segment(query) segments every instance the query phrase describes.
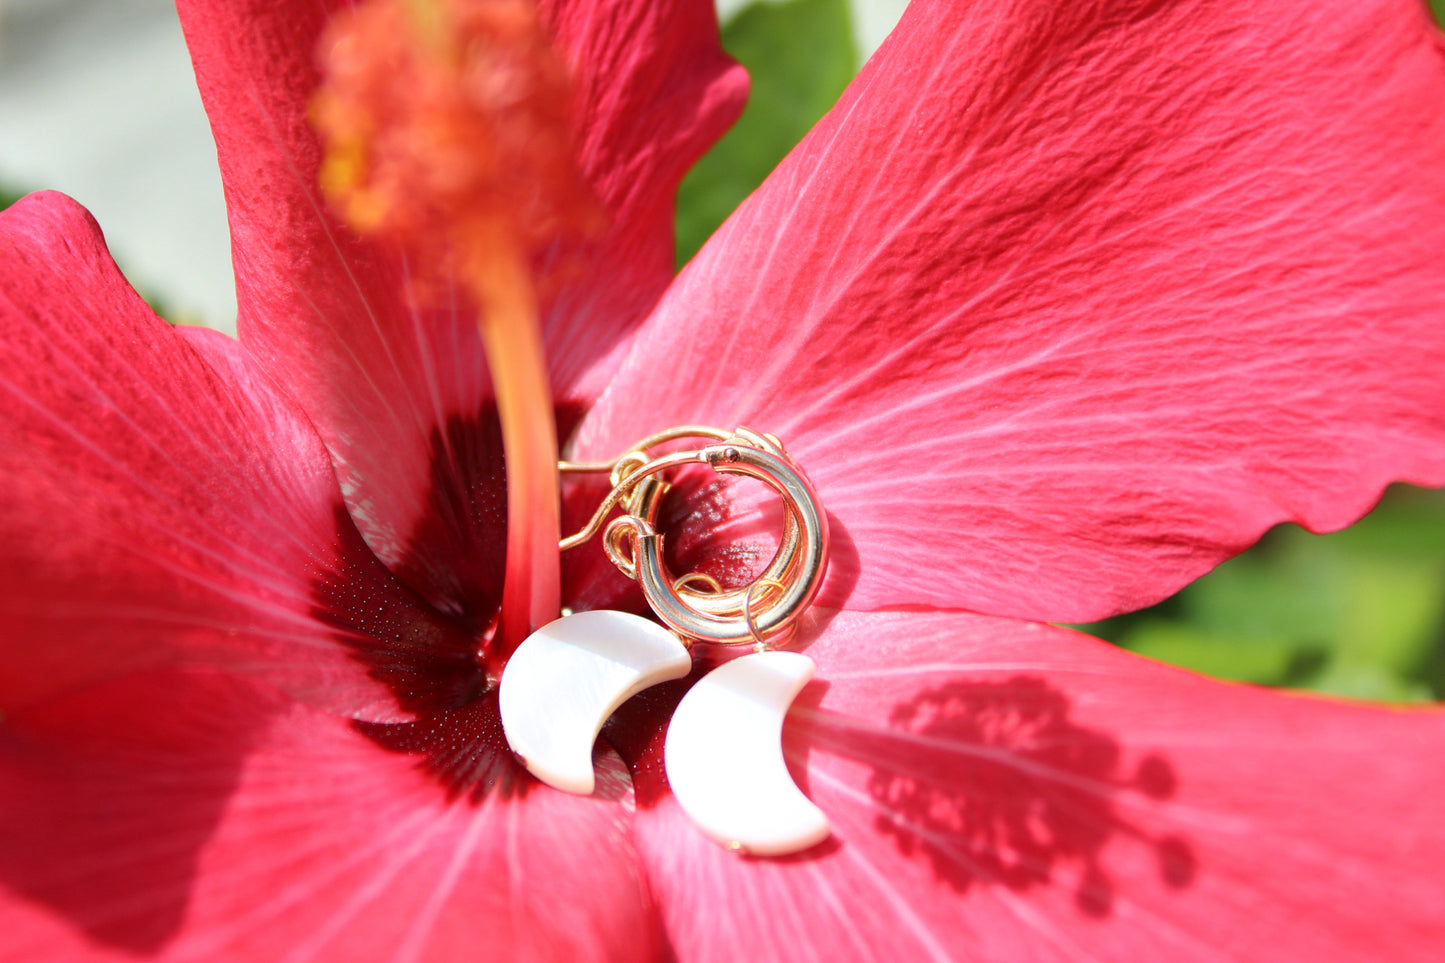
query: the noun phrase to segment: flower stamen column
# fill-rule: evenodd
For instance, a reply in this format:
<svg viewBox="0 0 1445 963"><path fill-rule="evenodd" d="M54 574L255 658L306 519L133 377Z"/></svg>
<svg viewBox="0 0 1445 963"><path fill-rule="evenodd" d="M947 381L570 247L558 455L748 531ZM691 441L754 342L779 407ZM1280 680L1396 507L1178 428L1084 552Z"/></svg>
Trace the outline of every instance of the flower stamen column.
<svg viewBox="0 0 1445 963"><path fill-rule="evenodd" d="M562 236L585 233L600 220L596 205L572 161L567 74L529 0L370 0L335 17L322 40L325 81L312 102L312 117L326 149L321 175L322 188L345 220L359 233L391 240L412 254L430 282L458 284L475 305L496 398L507 464L508 518L507 560L500 617L488 657L494 672L528 633L557 617L560 608L559 493L554 415L540 327L533 254Z"/></svg>
<svg viewBox="0 0 1445 963"><path fill-rule="evenodd" d="M531 632L557 617L560 611L559 504L558 452L551 396L535 298L528 267L514 246L509 258L503 241L491 247L489 258L479 259L470 275L474 297L487 308L479 323L496 397L507 467L507 555L500 620L496 635L503 658Z"/></svg>

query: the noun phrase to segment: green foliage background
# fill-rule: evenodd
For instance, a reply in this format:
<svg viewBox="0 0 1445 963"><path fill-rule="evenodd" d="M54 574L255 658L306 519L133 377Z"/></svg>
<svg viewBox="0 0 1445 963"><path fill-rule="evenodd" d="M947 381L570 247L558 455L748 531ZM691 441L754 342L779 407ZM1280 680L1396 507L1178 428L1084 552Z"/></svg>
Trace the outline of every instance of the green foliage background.
<svg viewBox="0 0 1445 963"><path fill-rule="evenodd" d="M722 26L722 39L726 50L748 70L753 84L749 101L739 121L693 169L678 190L677 263L686 264L721 222L746 198L788 152L834 104L859 67L847 0L793 0L785 3L753 3Z"/></svg>
<svg viewBox="0 0 1445 963"><path fill-rule="evenodd" d="M1345 532L1319 537L1290 524L1269 532L1254 549L1228 562L1157 607L1079 628L1143 654L1222 678L1398 703L1445 699L1445 493L1396 486L1372 515ZM724 219L763 179L838 97L858 66L846 0L792 0L748 6L723 27L723 45L751 72L753 92L743 119L685 179L679 194L678 263L685 263ZM1445 0L1430 0L1437 18L1445 23Z"/></svg>
<svg viewBox="0 0 1445 963"><path fill-rule="evenodd" d="M1290 524L1272 530L1255 548L1227 562L1155 608L1082 628L1140 653L1223 678L1308 689L1353 697L1394 702L1415 702L1445 699L1445 493L1395 486L1372 514L1346 531L1319 537Z"/></svg>

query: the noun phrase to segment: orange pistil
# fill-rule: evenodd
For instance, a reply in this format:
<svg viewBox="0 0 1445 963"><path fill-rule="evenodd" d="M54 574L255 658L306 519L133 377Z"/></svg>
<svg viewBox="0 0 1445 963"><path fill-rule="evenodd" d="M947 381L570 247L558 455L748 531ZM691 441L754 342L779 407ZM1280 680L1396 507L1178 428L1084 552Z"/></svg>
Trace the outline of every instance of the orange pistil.
<svg viewBox="0 0 1445 963"><path fill-rule="evenodd" d="M386 238L407 250L433 280L456 279L480 309L478 322L492 376L506 453L508 496L507 566L495 656L503 658L530 632L558 615L560 601L557 446L532 267L533 255L560 236L590 233L599 219L598 209L574 162L568 126L569 100L566 72L529 0L370 0L333 18L320 51L325 79L312 104L312 117L325 149L320 175L322 189L343 218L359 233Z"/></svg>

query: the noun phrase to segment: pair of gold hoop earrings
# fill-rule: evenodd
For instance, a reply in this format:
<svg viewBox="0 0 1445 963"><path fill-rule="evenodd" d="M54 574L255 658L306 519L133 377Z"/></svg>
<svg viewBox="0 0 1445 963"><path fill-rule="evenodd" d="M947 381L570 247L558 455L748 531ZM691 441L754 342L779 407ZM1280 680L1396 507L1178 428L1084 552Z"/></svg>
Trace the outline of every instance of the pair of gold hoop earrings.
<svg viewBox="0 0 1445 963"><path fill-rule="evenodd" d="M627 612L599 610L570 614L536 631L517 648L502 675L499 698L503 727L511 748L534 775L558 789L588 795L594 788L591 750L603 723L621 703L647 687L690 674L692 643L756 647L756 652L723 663L696 682L674 710L664 745L665 768L674 797L704 833L732 849L759 855L778 855L802 850L828 837L827 817L800 792L788 773L781 746L782 718L815 669L807 656L775 648L790 639L799 619L816 596L826 570L829 545L827 520L812 485L774 436L743 428L731 431L687 425L647 437L607 463L559 463L562 473L607 473L612 487L586 526L559 544L566 551L601 533L605 552L620 572L637 581L660 624ZM787 508L778 553L750 585L729 589L700 572L674 577L663 560L663 535L656 529L659 507L670 486L666 473L694 464L763 481L779 494ZM652 449L693 438L710 442L700 447L654 455Z"/></svg>
<svg viewBox="0 0 1445 963"><path fill-rule="evenodd" d="M638 581L657 618L684 638L716 644L769 646L785 639L816 595L826 569L829 544L827 521L813 487L775 437L743 427L733 431L686 425L647 437L610 462L592 464L561 462L562 473L608 472L613 487L585 527L559 544L564 551L582 544L600 531L609 513L620 504L626 511L604 527L604 547L611 561L623 574ZM726 590L710 577L697 572L675 578L667 571L662 554L662 535L655 530L658 507L671 486L662 473L693 464L706 464L721 473L748 476L765 482L781 496L786 508L785 528L778 551L766 570L748 586ZM705 437L715 443L705 447L653 457L648 450L672 441ZM699 582L707 587L702 592L691 587Z"/></svg>

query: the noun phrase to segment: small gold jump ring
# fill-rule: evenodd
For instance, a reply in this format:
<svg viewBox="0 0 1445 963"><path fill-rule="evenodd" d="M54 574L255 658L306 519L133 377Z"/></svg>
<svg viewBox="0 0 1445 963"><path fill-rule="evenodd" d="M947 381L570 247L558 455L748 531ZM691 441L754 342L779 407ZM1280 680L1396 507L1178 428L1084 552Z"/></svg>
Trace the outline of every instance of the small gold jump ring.
<svg viewBox="0 0 1445 963"><path fill-rule="evenodd" d="M753 600L759 589L773 587L779 590L786 590L786 584L772 578L760 578L749 586L745 598L743 610L743 618L755 643L758 651L763 651L767 649L768 645L757 626L752 610Z"/></svg>

